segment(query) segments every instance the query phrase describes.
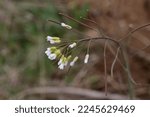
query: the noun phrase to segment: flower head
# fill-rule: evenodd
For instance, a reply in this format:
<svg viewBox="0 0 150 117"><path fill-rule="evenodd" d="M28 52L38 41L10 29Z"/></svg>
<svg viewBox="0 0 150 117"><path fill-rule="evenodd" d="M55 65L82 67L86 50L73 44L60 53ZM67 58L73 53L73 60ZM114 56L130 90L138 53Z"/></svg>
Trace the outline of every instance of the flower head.
<svg viewBox="0 0 150 117"><path fill-rule="evenodd" d="M70 66L74 66L75 63L78 59L77 55L70 63Z"/></svg>
<svg viewBox="0 0 150 117"><path fill-rule="evenodd" d="M68 29L72 29L72 27L71 26L64 23L61 23L61 26L67 28Z"/></svg>
<svg viewBox="0 0 150 117"><path fill-rule="evenodd" d="M52 60L56 59L56 57L61 55L61 54L60 50L55 47L49 47L51 48L47 48L47 51L46 49L45 53L48 57L51 61Z"/></svg>
<svg viewBox="0 0 150 117"><path fill-rule="evenodd" d="M75 42L71 44L70 43L69 48L74 48L77 44Z"/></svg>
<svg viewBox="0 0 150 117"><path fill-rule="evenodd" d="M47 42L48 40L51 44L60 43L61 41L59 37L55 37L47 36Z"/></svg>
<svg viewBox="0 0 150 117"><path fill-rule="evenodd" d="M86 54L84 61L84 63L88 63L89 58L89 54Z"/></svg>
<svg viewBox="0 0 150 117"><path fill-rule="evenodd" d="M67 67L68 62L71 58L71 55L67 57L66 58L63 54L58 63L58 68L62 70L63 70L66 65Z"/></svg>

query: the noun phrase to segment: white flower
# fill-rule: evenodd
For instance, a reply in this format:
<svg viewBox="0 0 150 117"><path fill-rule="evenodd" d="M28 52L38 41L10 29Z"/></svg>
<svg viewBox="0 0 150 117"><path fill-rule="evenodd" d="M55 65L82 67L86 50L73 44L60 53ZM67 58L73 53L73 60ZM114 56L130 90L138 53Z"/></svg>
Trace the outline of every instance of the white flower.
<svg viewBox="0 0 150 117"><path fill-rule="evenodd" d="M74 66L75 63L78 59L77 55L73 60L74 61L70 62L70 66Z"/></svg>
<svg viewBox="0 0 150 117"><path fill-rule="evenodd" d="M52 39L52 37L51 36L47 36L47 41L51 41Z"/></svg>
<svg viewBox="0 0 150 117"><path fill-rule="evenodd" d="M62 56L58 63L58 68L62 70L63 70L65 66L67 66L68 61L67 63L66 61L66 57Z"/></svg>
<svg viewBox="0 0 150 117"><path fill-rule="evenodd" d="M60 59L58 63L59 66L62 62L62 59Z"/></svg>
<svg viewBox="0 0 150 117"><path fill-rule="evenodd" d="M50 56L51 52L50 48L47 48L47 50L45 52L46 55L49 56Z"/></svg>
<svg viewBox="0 0 150 117"><path fill-rule="evenodd" d="M49 47L51 48L47 48L47 51L46 49L45 53L48 57L51 61L52 60L56 59L56 57L61 55L61 51L55 47Z"/></svg>
<svg viewBox="0 0 150 117"><path fill-rule="evenodd" d="M61 41L59 37L55 37L47 36L47 42L48 40L51 44L60 43Z"/></svg>
<svg viewBox="0 0 150 117"><path fill-rule="evenodd" d="M51 54L47 57L51 60L52 60L56 59L57 55L54 53Z"/></svg>
<svg viewBox="0 0 150 117"><path fill-rule="evenodd" d="M68 29L72 29L72 27L71 26L64 23L61 23L61 26L67 28Z"/></svg>
<svg viewBox="0 0 150 117"><path fill-rule="evenodd" d="M70 43L69 48L74 48L77 44L75 42L71 44Z"/></svg>
<svg viewBox="0 0 150 117"><path fill-rule="evenodd" d="M88 63L89 58L89 54L86 54L84 61L84 63Z"/></svg>
<svg viewBox="0 0 150 117"><path fill-rule="evenodd" d="M64 69L64 64L61 64L57 67L62 70Z"/></svg>
<svg viewBox="0 0 150 117"><path fill-rule="evenodd" d="M52 38L51 36L47 36L47 41L48 41L52 44L54 44L55 43Z"/></svg>
<svg viewBox="0 0 150 117"><path fill-rule="evenodd" d="M69 56L66 58L63 54L62 57L60 59L58 63L58 68L62 70L62 68L63 70L65 66L67 66L69 59L70 61L71 56Z"/></svg>

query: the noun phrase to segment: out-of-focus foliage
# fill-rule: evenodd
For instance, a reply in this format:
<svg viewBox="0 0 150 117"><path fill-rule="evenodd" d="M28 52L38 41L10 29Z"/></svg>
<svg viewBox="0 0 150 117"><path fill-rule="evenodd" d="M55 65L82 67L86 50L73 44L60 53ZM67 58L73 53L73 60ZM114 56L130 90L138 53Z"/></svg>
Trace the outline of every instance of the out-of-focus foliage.
<svg viewBox="0 0 150 117"><path fill-rule="evenodd" d="M4 91L0 95L5 96L0 98L5 98L6 95L10 96L15 93L16 93L24 88L29 86L40 85L47 83L47 86L50 81L51 76L55 69L55 65L52 64L47 58L44 53L45 50L48 45L46 41L46 36L49 35L62 37L68 32L58 25L52 23L47 21L49 18L58 21L63 21L64 18L58 15L59 11L56 6L57 6L54 1L47 0L41 1L37 1L33 0L31 1L23 0L19 1L15 0L13 1L1 1L0 4L0 90ZM73 16L77 17L78 13L84 17L87 15L86 9L87 5L79 10L79 9L75 8L71 11L70 11ZM78 28L77 24L74 25Z"/></svg>

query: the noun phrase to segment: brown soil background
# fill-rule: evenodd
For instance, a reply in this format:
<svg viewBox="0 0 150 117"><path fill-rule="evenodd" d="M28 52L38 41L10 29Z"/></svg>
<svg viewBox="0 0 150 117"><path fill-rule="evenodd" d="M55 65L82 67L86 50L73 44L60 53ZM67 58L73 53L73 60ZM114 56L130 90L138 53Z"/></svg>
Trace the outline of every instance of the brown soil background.
<svg viewBox="0 0 150 117"><path fill-rule="evenodd" d="M130 31L135 28L142 25L150 22L150 1L148 0L113 0L76 0L76 4L74 1L68 2L68 7L73 7L73 5L77 5L82 7L82 5L86 2L90 4L89 17L92 18L104 29L105 33L114 38L120 39L122 37ZM141 30L137 32L132 35L132 38L129 44L129 47L131 47L128 51L129 53L133 51L138 50L137 55L133 56L135 57L130 57L130 53L129 56L129 61L132 75L135 81L142 84L141 86L135 85L134 87L135 91L135 95L139 98L144 99L150 99L150 92L149 88L150 78L150 53L149 55L150 49L148 48L144 49L146 50L141 51L141 48L145 47L150 44L150 27ZM90 88L98 90L103 90L104 88L104 81L103 77L104 77L103 59L102 55L98 55L101 53L94 55L92 55L94 60L93 61L92 65L88 65L89 70L88 68L87 72L83 67L80 72L83 72L83 74L78 73L77 78L81 80L76 79L77 83L74 83L78 86ZM110 79L110 69L109 69L113 59L114 59L112 54L108 52L107 55L107 65L108 71L107 69L108 75L108 88L109 92L116 92L125 94L128 92L127 89L127 83L125 79L125 75L118 64L115 66L114 79ZM88 35L97 36L97 34L90 30L88 30L87 33ZM87 74L91 76L93 75L96 76L94 80L90 80L93 78L87 78ZM83 71L86 71L85 75ZM91 24L90 24L88 25L95 26ZM99 44L95 44L95 46L98 45ZM95 51L96 53L96 50L92 50Z"/></svg>

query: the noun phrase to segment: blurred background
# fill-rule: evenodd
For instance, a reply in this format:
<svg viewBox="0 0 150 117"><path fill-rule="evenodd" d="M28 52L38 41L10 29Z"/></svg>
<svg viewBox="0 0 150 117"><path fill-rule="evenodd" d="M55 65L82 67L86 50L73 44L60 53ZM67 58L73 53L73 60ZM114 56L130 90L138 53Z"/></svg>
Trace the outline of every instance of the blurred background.
<svg viewBox="0 0 150 117"><path fill-rule="evenodd" d="M68 73L67 69L62 71L57 68L57 64L50 61L44 53L46 49L49 45L46 40L46 36L49 35L62 37L66 39L79 39L89 34L92 38L100 35L93 30L91 30L58 14L58 13L62 12L69 15L78 20L96 29L98 28L95 24L82 18L87 18L97 22L105 34L116 39L120 39L130 31L137 27L150 22L150 0L132 0L128 1L124 0L1 0L0 3L0 99L128 99L130 87L125 73L118 62L114 68L114 78L110 78L110 68L115 56L108 50L106 55L107 61L108 96L105 96L105 91L104 56L103 52L104 46L104 41L98 41L92 44L90 51L90 59L89 64L84 65L83 61L86 51L86 45L83 45L80 53L80 59L76 65ZM129 56L128 57L131 73L133 78L137 83L141 83L143 85L132 85L132 92L135 98L140 99L150 99L150 47L149 49L150 41L150 27L147 27L133 34L130 41L124 41L123 44L128 44L129 48L128 49ZM66 30L58 25L47 21L48 19L52 19L56 21L66 22L72 26L75 30L75 32ZM136 52L136 56L132 56L132 52ZM145 46L146 48L142 50Z"/></svg>

